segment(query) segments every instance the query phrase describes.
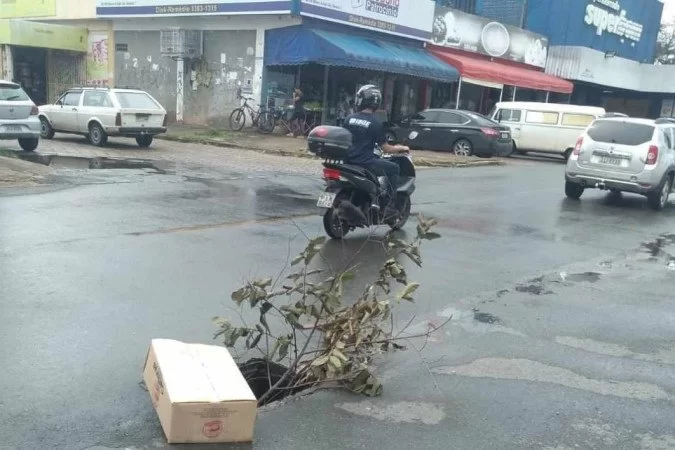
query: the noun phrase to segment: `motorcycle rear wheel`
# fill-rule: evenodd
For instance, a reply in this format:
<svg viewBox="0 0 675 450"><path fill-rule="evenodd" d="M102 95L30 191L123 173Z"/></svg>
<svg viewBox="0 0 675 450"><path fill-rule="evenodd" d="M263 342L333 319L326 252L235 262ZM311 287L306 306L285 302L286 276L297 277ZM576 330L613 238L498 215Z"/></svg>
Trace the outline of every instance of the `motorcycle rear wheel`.
<svg viewBox="0 0 675 450"><path fill-rule="evenodd" d="M339 219L336 212L336 208L327 209L323 217L323 223L324 229L327 234L331 239L337 240L341 240L349 233L349 228L347 223Z"/></svg>

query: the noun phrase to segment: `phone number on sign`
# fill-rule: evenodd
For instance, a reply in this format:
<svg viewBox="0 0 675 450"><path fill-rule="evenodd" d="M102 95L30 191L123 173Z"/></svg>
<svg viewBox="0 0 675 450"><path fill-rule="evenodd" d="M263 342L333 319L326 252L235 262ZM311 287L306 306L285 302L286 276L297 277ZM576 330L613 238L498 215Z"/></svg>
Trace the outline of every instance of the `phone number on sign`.
<svg viewBox="0 0 675 450"><path fill-rule="evenodd" d="M218 4L198 4L196 5L190 5L168 6L159 6L155 8L155 14L182 14L199 13L203 13L218 12Z"/></svg>

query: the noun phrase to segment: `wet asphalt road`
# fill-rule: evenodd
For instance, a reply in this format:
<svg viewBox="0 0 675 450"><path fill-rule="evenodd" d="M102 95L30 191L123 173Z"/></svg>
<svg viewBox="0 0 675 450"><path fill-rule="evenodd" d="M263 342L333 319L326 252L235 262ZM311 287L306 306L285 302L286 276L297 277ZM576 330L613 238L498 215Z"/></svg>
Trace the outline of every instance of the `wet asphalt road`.
<svg viewBox="0 0 675 450"><path fill-rule="evenodd" d="M405 324L414 316L412 333L452 317L451 323L419 352L412 349L386 357L382 365L386 395L373 401L335 392L320 393L260 414L254 448L276 449L397 448L522 449L608 448L675 449L675 349L675 272L668 269L675 239L658 237L675 231L675 204L661 214L650 211L642 197L616 198L589 191L580 203L564 200L561 163L522 160L506 167L421 171L414 210L440 219L441 239L423 248L427 269L412 276L421 283L417 305L402 305L398 319ZM164 448L163 438L147 395L138 384L149 340L160 337L211 343L213 315L231 315L229 293L246 277L276 273L290 254L302 248L305 237L323 234L313 202L322 182L308 176L186 168L178 174L134 169L59 173L57 186L0 191L0 449ZM367 233L357 233L344 244L329 244L326 257L336 265L364 245L362 277L374 272L385 257L376 243L365 242Z"/></svg>

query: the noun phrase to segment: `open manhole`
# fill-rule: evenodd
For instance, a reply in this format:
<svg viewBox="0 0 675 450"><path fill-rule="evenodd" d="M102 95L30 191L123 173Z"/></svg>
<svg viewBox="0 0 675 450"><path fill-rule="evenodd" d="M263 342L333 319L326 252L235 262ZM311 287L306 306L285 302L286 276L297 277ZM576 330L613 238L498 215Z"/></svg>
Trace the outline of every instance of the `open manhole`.
<svg viewBox="0 0 675 450"><path fill-rule="evenodd" d="M255 358L239 364L239 368L254 394L259 401L274 386L282 379L287 370L287 367L261 358ZM291 375L278 386L264 402L260 406L281 400L291 395L299 392L303 390L302 388L293 388L292 383L295 378Z"/></svg>

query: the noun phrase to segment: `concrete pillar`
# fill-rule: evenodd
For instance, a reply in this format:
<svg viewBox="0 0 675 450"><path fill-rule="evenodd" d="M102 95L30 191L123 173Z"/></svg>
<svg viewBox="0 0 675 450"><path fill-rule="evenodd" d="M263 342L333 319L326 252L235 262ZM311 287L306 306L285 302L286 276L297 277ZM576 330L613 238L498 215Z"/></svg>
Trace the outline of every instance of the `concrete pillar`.
<svg viewBox="0 0 675 450"><path fill-rule="evenodd" d="M252 88L252 96L261 106L266 99L266 92L264 92L264 62L265 40L265 34L266 30L263 28L258 28L256 31L255 56L253 85Z"/></svg>
<svg viewBox="0 0 675 450"><path fill-rule="evenodd" d="M5 80L12 81L14 77L13 74L13 63L11 45L0 45L0 78Z"/></svg>
<svg viewBox="0 0 675 450"><path fill-rule="evenodd" d="M176 121L180 123L184 121L184 77L185 61L181 58L177 58L176 87Z"/></svg>

